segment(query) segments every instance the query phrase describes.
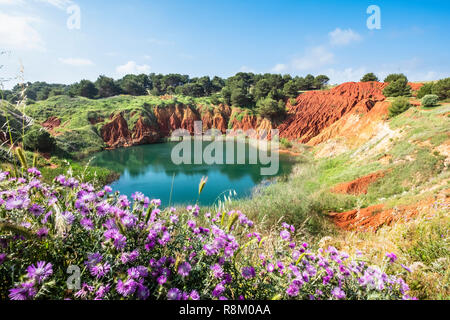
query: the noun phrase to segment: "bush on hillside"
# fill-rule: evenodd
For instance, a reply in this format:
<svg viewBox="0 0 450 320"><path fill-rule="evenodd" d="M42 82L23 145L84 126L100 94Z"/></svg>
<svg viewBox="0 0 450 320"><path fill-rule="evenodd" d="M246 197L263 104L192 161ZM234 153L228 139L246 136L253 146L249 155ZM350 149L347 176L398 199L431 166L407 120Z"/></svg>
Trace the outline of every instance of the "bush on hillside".
<svg viewBox="0 0 450 320"><path fill-rule="evenodd" d="M56 145L55 139L44 129L35 127L28 131L25 135L23 139L23 144L25 149L33 151L50 152L54 150Z"/></svg>
<svg viewBox="0 0 450 320"><path fill-rule="evenodd" d="M432 94L433 84L434 83L425 83L417 92L416 97L419 99L421 99L426 95Z"/></svg>
<svg viewBox="0 0 450 320"><path fill-rule="evenodd" d="M405 78L401 78L401 77L389 83L383 90L383 94L387 97L411 96L411 88L408 84L408 80Z"/></svg>
<svg viewBox="0 0 450 320"><path fill-rule="evenodd" d="M409 103L409 99L405 97L397 97L392 103L388 110L388 114L389 118L395 117L396 116L404 112L410 108L411 104Z"/></svg>
<svg viewBox="0 0 450 320"><path fill-rule="evenodd" d="M427 95L425 95L421 100L421 102L422 106L427 107L431 107L436 106L439 100L439 98L437 95L429 94Z"/></svg>
<svg viewBox="0 0 450 320"><path fill-rule="evenodd" d="M390 74L383 80L388 83L396 81L400 79L403 79L407 80L407 77L402 73L398 73L400 74Z"/></svg>
<svg viewBox="0 0 450 320"><path fill-rule="evenodd" d="M450 77L448 78L442 79L436 82L433 86L432 93L436 95L442 100L450 98Z"/></svg>
<svg viewBox="0 0 450 320"><path fill-rule="evenodd" d="M257 104L257 112L262 116L268 118L273 118L281 115L285 113L285 105L283 101L281 100L278 102L270 97L266 97L266 98L259 100Z"/></svg>
<svg viewBox="0 0 450 320"><path fill-rule="evenodd" d="M368 73L366 74L362 77L360 81L362 82L379 81L378 77L373 73Z"/></svg>

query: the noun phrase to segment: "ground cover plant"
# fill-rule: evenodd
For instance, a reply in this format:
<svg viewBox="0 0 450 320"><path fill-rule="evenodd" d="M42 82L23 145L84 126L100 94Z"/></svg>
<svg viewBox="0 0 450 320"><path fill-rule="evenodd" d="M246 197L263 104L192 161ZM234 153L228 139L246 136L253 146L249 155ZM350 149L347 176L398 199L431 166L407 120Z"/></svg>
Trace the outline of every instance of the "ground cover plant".
<svg viewBox="0 0 450 320"><path fill-rule="evenodd" d="M194 205L183 210L171 208L161 211L159 200L151 200L137 191L130 200L124 195L112 194L109 187L95 189L90 183L82 183L70 176L58 176L52 184L45 184L40 180L41 173L35 168L29 168L21 175L15 176L9 172L0 172L0 215L1 248L0 259L1 282L0 295L2 299L176 299L399 299L410 299L408 285L396 274L386 274L388 266L396 261L396 256L388 252L382 266L374 266L358 256L352 257L331 247L315 250L306 243L296 242L295 227L286 223L280 225L276 234L260 234L252 221L239 211L204 212ZM68 271L80 268L80 286L67 289Z"/></svg>

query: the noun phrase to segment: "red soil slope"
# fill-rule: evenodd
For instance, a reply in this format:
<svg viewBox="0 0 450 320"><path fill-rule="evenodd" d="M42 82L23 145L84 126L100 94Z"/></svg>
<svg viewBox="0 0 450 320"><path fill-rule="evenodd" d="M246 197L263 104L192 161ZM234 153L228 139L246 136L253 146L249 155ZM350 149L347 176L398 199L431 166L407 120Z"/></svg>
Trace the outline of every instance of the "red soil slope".
<svg viewBox="0 0 450 320"><path fill-rule="evenodd" d="M297 98L297 102L295 106L290 106L288 110L289 114L288 118L279 126L280 136L293 140L298 140L303 143L307 142L317 135L324 129L328 127L355 108L360 108L370 110L378 101L382 101L386 98L382 95L382 91L386 84L377 82L366 82L362 83L348 82L340 85L330 90L322 91L315 91L303 93Z"/></svg>
<svg viewBox="0 0 450 320"><path fill-rule="evenodd" d="M356 194L354 195L363 194L367 194L368 188L370 184L374 182L380 178L384 176L385 172L383 171L378 171L352 181L339 184L334 187L332 191L337 193Z"/></svg>

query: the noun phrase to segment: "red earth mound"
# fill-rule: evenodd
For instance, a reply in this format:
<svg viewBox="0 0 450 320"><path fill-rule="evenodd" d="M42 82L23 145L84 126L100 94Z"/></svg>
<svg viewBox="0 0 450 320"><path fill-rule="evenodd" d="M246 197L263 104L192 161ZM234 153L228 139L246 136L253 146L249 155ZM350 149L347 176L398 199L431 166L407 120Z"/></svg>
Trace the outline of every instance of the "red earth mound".
<svg viewBox="0 0 450 320"><path fill-rule="evenodd" d="M102 127L100 133L103 139L107 145L111 147L115 147L130 146L131 144L131 134L128 128L128 125L126 121L123 117L121 112L113 117L111 122L108 123Z"/></svg>
<svg viewBox="0 0 450 320"><path fill-rule="evenodd" d="M357 209L341 213L332 213L330 215L334 223L340 228L351 231L371 231L375 232L384 225L391 225L393 222L410 219L418 213L418 204L414 205L404 206L396 210L392 209L385 209L384 204L380 204L357 210Z"/></svg>
<svg viewBox="0 0 450 320"><path fill-rule="evenodd" d="M376 102L385 100L382 90L387 84L378 82L349 82L340 85L330 90L322 91L315 91L303 93L297 98L295 106L288 106L288 118L277 128L281 131L279 136L293 140L298 140L302 143L306 143L325 129L356 108L361 108L368 112L374 106Z"/></svg>
<svg viewBox="0 0 450 320"><path fill-rule="evenodd" d="M367 194L367 191L370 184L374 182L380 178L384 176L385 172L383 171L379 171L374 173L373 173L357 179L352 181L339 184L334 187L332 191L337 193L354 194L356 195L361 194Z"/></svg>
<svg viewBox="0 0 450 320"><path fill-rule="evenodd" d="M53 116L53 117L48 118L44 123L43 121L42 125L43 127L50 131L60 126L61 124L61 120L58 118Z"/></svg>

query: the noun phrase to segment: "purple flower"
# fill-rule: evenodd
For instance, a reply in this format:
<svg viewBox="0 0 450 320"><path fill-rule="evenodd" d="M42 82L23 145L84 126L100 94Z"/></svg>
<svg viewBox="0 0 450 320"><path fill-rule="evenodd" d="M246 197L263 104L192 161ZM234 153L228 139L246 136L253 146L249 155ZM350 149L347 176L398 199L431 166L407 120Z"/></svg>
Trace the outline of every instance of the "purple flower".
<svg viewBox="0 0 450 320"><path fill-rule="evenodd" d="M214 264L216 265L211 266L211 270L213 271L213 276L218 279L220 279L224 276L224 272L222 267L218 264Z"/></svg>
<svg viewBox="0 0 450 320"><path fill-rule="evenodd" d="M107 285L101 285L97 291L96 290L96 295L95 299L97 300L101 299L108 293L110 289L110 285L109 284Z"/></svg>
<svg viewBox="0 0 450 320"><path fill-rule="evenodd" d="M27 273L28 278L33 280L40 284L41 282L45 280L52 275L53 272L51 263L47 263L44 261L38 261L36 265L32 265L27 268Z"/></svg>
<svg viewBox="0 0 450 320"><path fill-rule="evenodd" d="M169 290L167 294L167 299L170 300L180 300L181 298L181 291L177 288L173 288Z"/></svg>
<svg viewBox="0 0 450 320"><path fill-rule="evenodd" d="M91 220L87 218L84 218L80 220L80 224L82 225L84 229L89 230L93 230L94 225L93 224L92 220Z"/></svg>
<svg viewBox="0 0 450 320"><path fill-rule="evenodd" d="M393 253L386 253L386 257L388 257L390 262L390 263L394 263L397 259L397 256Z"/></svg>
<svg viewBox="0 0 450 320"><path fill-rule="evenodd" d="M6 254L4 253L0 253L0 265L2 265L6 259Z"/></svg>
<svg viewBox="0 0 450 320"><path fill-rule="evenodd" d="M89 293L93 291L94 289L94 287L87 284L88 283L83 283L81 289L75 293L75 297L85 299Z"/></svg>
<svg viewBox="0 0 450 320"><path fill-rule="evenodd" d="M183 277L187 277L189 274L191 270L191 265L187 262L183 262L185 263L180 264L178 268L178 274L179 274Z"/></svg>
<svg viewBox="0 0 450 320"><path fill-rule="evenodd" d="M46 227L42 227L44 228L40 228L36 233L36 234L39 238L43 238L47 236L49 231Z"/></svg>
<svg viewBox="0 0 450 320"><path fill-rule="evenodd" d="M26 171L29 173L36 176L40 177L41 175L41 173L37 168L33 167L34 168L30 168Z"/></svg>
<svg viewBox="0 0 450 320"><path fill-rule="evenodd" d="M242 276L246 279L250 279L255 277L256 273L255 274L255 269L252 267L243 267L242 270Z"/></svg>
<svg viewBox="0 0 450 320"><path fill-rule="evenodd" d="M287 294L292 297L296 297L297 296L299 292L299 289L296 285L292 284L291 284L286 291Z"/></svg>
<svg viewBox="0 0 450 320"><path fill-rule="evenodd" d="M91 275L97 277L97 279L99 279L105 276L111 269L111 267L109 263L105 263L103 264L98 264L89 269L91 270L90 271Z"/></svg>
<svg viewBox="0 0 450 320"><path fill-rule="evenodd" d="M158 284L161 285L165 284L167 281L167 277L164 275L162 275L158 277L157 280Z"/></svg>
<svg viewBox="0 0 450 320"><path fill-rule="evenodd" d="M200 296L198 292L195 290L194 290L190 293L189 298L192 300L200 300Z"/></svg>
<svg viewBox="0 0 450 320"><path fill-rule="evenodd" d="M345 292L340 288L339 287L335 287L331 292L333 296L337 299L344 299L346 296Z"/></svg>
<svg viewBox="0 0 450 320"><path fill-rule="evenodd" d="M25 198L18 197L14 198L11 198L6 201L5 208L10 211L16 209L21 209L27 207L28 203L29 203L29 199Z"/></svg>
<svg viewBox="0 0 450 320"><path fill-rule="evenodd" d="M25 300L32 299L36 294L37 293L33 283L31 282L25 282L27 283L23 283L16 287L9 290L10 292L8 296L11 300Z"/></svg>
<svg viewBox="0 0 450 320"><path fill-rule="evenodd" d="M212 293L213 296L216 297L220 297L221 295L225 290L225 288L222 283L218 283Z"/></svg>
<svg viewBox="0 0 450 320"><path fill-rule="evenodd" d="M127 281L123 282L123 281L119 279L117 284L116 289L118 293L125 297L132 295L136 290L137 286L137 283L132 279L128 279Z"/></svg>
<svg viewBox="0 0 450 320"><path fill-rule="evenodd" d="M41 206L37 204L33 204L29 209L29 210L34 216L39 217L42 213L43 215L44 210Z"/></svg>
<svg viewBox="0 0 450 320"><path fill-rule="evenodd" d="M290 232L286 230L282 230L280 233L280 236L283 240L288 241L290 240Z"/></svg>
<svg viewBox="0 0 450 320"><path fill-rule="evenodd" d="M402 268L403 268L410 273L411 273L411 269L405 265L403 264L401 264Z"/></svg>

